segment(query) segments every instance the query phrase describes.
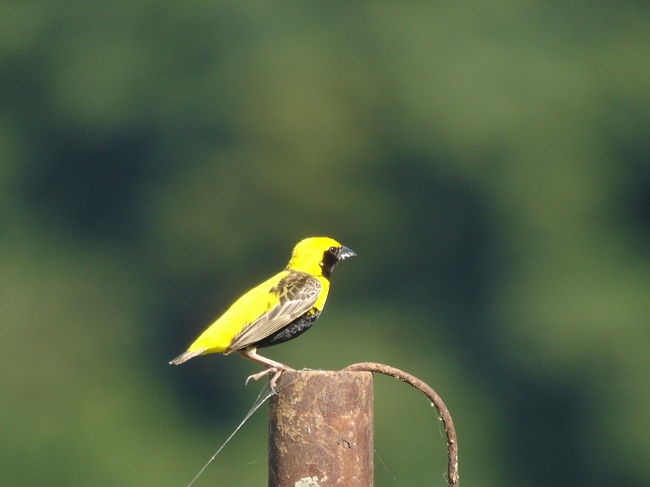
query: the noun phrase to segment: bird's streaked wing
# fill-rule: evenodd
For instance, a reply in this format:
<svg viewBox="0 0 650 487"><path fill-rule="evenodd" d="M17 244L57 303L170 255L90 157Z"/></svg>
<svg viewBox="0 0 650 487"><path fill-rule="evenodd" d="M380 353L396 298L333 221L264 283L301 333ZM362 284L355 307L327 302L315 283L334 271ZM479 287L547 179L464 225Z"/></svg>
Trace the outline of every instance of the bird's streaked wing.
<svg viewBox="0 0 650 487"><path fill-rule="evenodd" d="M275 333L312 308L318 297L322 286L318 279L306 273L300 272L292 272L282 279L271 292L279 296L279 303L243 329L233 340L225 353L230 353L234 351L243 349Z"/></svg>

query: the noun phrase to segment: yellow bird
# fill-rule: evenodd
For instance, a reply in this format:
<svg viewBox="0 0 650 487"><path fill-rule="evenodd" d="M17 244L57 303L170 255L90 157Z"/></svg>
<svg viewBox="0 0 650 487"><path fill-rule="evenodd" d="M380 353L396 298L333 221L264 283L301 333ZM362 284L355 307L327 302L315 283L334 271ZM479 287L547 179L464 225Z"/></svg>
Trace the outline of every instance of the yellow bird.
<svg viewBox="0 0 650 487"><path fill-rule="evenodd" d="M321 314L328 295L331 273L338 262L357 255L355 252L333 239L325 237L312 237L300 241L295 247L287 267L282 271L247 292L232 304L229 309L208 327L189 347L187 351L172 360L170 364L179 365L199 355L222 352L226 355L237 350L244 357L264 365L268 369L248 378L256 380L270 372L275 372L272 385L281 370L290 369L285 365L257 354L257 349L285 342L307 331Z"/></svg>

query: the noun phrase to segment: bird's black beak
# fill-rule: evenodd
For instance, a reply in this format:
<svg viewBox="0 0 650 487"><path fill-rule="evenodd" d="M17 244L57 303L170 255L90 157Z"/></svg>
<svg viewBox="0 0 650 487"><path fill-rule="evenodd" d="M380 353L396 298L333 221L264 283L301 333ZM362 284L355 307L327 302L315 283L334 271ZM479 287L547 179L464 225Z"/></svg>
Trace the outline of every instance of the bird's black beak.
<svg viewBox="0 0 650 487"><path fill-rule="evenodd" d="M343 260L348 259L348 258L357 256L356 252L349 248L344 246L342 246L339 251L338 254L338 260Z"/></svg>

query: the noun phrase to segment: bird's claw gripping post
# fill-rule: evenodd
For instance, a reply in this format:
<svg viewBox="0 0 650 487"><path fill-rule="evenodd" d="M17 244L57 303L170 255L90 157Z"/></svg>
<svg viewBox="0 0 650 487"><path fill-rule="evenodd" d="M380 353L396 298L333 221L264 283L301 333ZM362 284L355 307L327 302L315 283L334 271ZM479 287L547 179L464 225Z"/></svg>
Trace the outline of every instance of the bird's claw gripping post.
<svg viewBox="0 0 650 487"><path fill-rule="evenodd" d="M273 393L276 393L276 389L277 381L281 375L284 370L292 370L289 368L270 367L265 370L261 372L251 375L245 380L245 385L248 385L249 381L253 380L257 381L263 377L272 373L273 375L270 380L269 383L270 388Z"/></svg>
<svg viewBox="0 0 650 487"><path fill-rule="evenodd" d="M261 364L265 366L266 370L252 375L247 378L245 385L247 385L250 380L257 380L271 373L273 373L270 383L271 390L275 393L276 392L275 387L280 376L283 370L295 370L283 364L262 356L256 353L256 347L250 347L239 351L241 355L245 358Z"/></svg>

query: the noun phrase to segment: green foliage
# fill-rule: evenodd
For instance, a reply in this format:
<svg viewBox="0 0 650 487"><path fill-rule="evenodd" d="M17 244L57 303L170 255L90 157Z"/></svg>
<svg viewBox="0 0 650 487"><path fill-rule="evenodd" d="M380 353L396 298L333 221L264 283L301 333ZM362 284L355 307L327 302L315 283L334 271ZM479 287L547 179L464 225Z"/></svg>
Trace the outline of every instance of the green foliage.
<svg viewBox="0 0 650 487"><path fill-rule="evenodd" d="M647 129L650 119L650 11L642 2L580 3L505 0L490 3L384 2L131 2L120 4L67 0L45 4L29 1L0 4L0 72L4 81L0 128L0 299L5 365L0 371L0 484L5 485L184 485L239 420L256 394L242 385L253 366L232 357L205 357L178 369L165 365L238 294L283 265L294 242L307 235L333 235L361 255L337 271L328 309L312 332L269 353L297 367L336 368L367 359L404 368L431 383L447 400L459 429L463 480L466 484L500 485L505 477L517 485L646 485L650 479L644 460L650 453L650 389L648 372L650 171ZM444 452L431 409L403 385L377 384L377 450L390 472L377 463L377 485L443 485ZM262 485L265 481L265 426L260 414L209 469L202 485Z"/></svg>

